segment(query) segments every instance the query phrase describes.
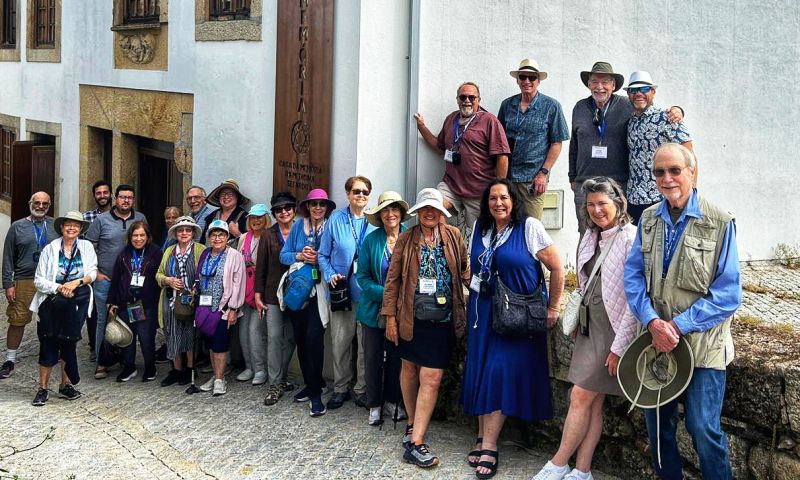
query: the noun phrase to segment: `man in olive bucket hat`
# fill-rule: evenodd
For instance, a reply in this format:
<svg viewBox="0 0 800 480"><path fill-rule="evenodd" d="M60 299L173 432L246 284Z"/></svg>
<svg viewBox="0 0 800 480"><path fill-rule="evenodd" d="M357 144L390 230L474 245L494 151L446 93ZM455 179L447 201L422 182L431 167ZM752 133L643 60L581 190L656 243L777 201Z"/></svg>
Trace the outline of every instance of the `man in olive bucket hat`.
<svg viewBox="0 0 800 480"><path fill-rule="evenodd" d="M664 200L643 211L636 238L625 266L625 291L631 310L652 336L652 348L630 357L625 363L634 367L637 382L645 384L642 388L668 394L670 378L680 373L682 344L692 351L694 362L691 379L683 392L675 391L677 397L657 408L645 409L645 414L656 474L663 479L682 479L682 463L676 440L678 398L682 398L685 408L685 426L692 438L704 479L732 479L726 434L721 429L720 418L726 383L726 366L734 359L734 348L730 330L731 319L743 300L734 218L731 214L700 196L693 186L696 164L694 154L684 146L674 143L665 143L655 151L652 172ZM628 384L629 368L624 371L621 361L619 378L624 390ZM674 351L675 355L657 356Z"/></svg>

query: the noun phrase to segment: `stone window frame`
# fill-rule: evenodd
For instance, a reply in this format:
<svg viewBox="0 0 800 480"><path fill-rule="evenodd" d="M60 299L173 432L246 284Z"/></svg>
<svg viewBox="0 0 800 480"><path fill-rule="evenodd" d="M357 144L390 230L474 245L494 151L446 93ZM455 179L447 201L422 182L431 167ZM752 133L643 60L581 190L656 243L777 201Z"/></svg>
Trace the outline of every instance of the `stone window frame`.
<svg viewBox="0 0 800 480"><path fill-rule="evenodd" d="M17 117L0 113L0 125L6 130L11 131L14 135L16 140L20 140L20 117ZM0 214L11 215L11 200L10 196L0 196Z"/></svg>
<svg viewBox="0 0 800 480"><path fill-rule="evenodd" d="M53 40L53 44L47 44L39 45L36 38L36 23L37 3L42 0L27 0L27 27L26 60L29 62L40 62L61 63L61 58L62 0L43 0L45 1L52 1L55 11L54 15Z"/></svg>
<svg viewBox="0 0 800 480"><path fill-rule="evenodd" d="M14 31L14 44L7 43L4 32L0 32L0 62L5 61L20 61L20 44L22 43L20 39L20 5L22 0L0 0L0 24L4 30L8 26L5 22L4 13L8 5L14 5L13 9L15 18L11 26Z"/></svg>
<svg viewBox="0 0 800 480"><path fill-rule="evenodd" d="M262 26L263 0L250 0L250 19L228 20L215 20L210 17L210 0L195 0L195 41L235 41L239 40L252 41L262 41Z"/></svg>

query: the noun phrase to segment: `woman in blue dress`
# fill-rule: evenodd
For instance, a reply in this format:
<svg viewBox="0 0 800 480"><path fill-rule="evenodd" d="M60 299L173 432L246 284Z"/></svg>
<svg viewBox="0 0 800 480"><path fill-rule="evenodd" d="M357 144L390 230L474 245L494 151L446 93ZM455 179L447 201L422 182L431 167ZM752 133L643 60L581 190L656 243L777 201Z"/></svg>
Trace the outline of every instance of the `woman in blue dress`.
<svg viewBox="0 0 800 480"><path fill-rule="evenodd" d="M482 195L480 215L473 229L470 247L470 259L473 273L467 315L467 352L461 402L466 413L480 417L475 449L468 454L468 461L479 478L491 478L496 472L498 464L497 439L507 416L513 416L528 422L552 418L546 332L528 339L496 334L492 328L492 297L497 275L513 292L532 295L543 280L542 264L551 272L549 289L542 288L544 300L548 306L548 325L552 328L557 320L564 280L564 271L560 254L540 221L524 215L524 208L510 182L505 179L494 179Z"/></svg>

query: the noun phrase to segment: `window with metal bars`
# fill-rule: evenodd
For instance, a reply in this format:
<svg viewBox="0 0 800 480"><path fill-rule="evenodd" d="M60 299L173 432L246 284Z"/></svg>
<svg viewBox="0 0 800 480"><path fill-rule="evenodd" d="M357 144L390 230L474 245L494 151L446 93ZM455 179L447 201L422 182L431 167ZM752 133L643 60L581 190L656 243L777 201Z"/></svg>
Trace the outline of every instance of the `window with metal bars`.
<svg viewBox="0 0 800 480"><path fill-rule="evenodd" d="M125 24L148 23L159 23L159 15L158 0L123 0L123 18Z"/></svg>
<svg viewBox="0 0 800 480"><path fill-rule="evenodd" d="M250 0L209 0L209 20L233 20L250 19Z"/></svg>
<svg viewBox="0 0 800 480"><path fill-rule="evenodd" d="M0 127L0 197L8 199L11 199L12 159L12 146L15 140L15 133L11 130L1 126Z"/></svg>
<svg viewBox="0 0 800 480"><path fill-rule="evenodd" d="M34 46L37 48L46 48L55 46L56 14L56 0L35 0L33 13L34 17Z"/></svg>
<svg viewBox="0 0 800 480"><path fill-rule="evenodd" d="M16 40L16 6L17 0L0 0L1 7L0 8L0 22L2 23L0 31L0 48L15 48L17 43Z"/></svg>

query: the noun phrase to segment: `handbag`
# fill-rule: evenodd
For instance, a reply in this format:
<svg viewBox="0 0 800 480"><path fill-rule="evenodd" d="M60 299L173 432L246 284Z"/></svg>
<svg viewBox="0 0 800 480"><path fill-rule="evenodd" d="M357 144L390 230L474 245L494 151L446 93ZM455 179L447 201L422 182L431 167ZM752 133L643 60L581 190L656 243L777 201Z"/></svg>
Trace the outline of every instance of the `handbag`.
<svg viewBox="0 0 800 480"><path fill-rule="evenodd" d="M256 308L255 301L255 266L252 261L251 246L252 232L246 232L242 250L246 265L245 292L245 303L252 308Z"/></svg>
<svg viewBox="0 0 800 480"><path fill-rule="evenodd" d="M536 290L533 294L520 294L514 292L496 275L495 291L492 298L493 310L492 328L498 334L517 337L528 337L538 333L546 332L548 328L547 321L547 310L542 293L543 274L539 266L539 273L540 283Z"/></svg>
<svg viewBox="0 0 800 480"><path fill-rule="evenodd" d="M196 311L195 320L195 326L200 332L206 336L213 336L222 318L222 311L212 311L210 306L199 306Z"/></svg>
<svg viewBox="0 0 800 480"><path fill-rule="evenodd" d="M571 335L582 319L584 324L587 317L587 308L584 301L584 294L578 287L569 295L565 309L561 317L562 332L566 335ZM613 235L610 245L601 254L596 262L587 282L586 292L591 292L594 286L596 279L596 275L600 268L617 237L618 232Z"/></svg>
<svg viewBox="0 0 800 480"><path fill-rule="evenodd" d="M286 308L292 311L298 311L305 307L314 287L316 282L313 276L314 267L308 264L304 264L303 266L291 272L287 272L283 285L284 286L283 299Z"/></svg>
<svg viewBox="0 0 800 480"><path fill-rule="evenodd" d="M174 293L178 297L174 299L173 306L173 313L176 319L183 321L191 321L194 319L196 308L196 294L192 291L182 291Z"/></svg>
<svg viewBox="0 0 800 480"><path fill-rule="evenodd" d="M332 312L343 311L352 311L352 302L350 292L350 281L353 271L353 263L352 263L345 279L337 281L336 286L330 288L330 308Z"/></svg>
<svg viewBox="0 0 800 480"><path fill-rule="evenodd" d="M432 295L415 293L414 298L414 318L417 320L437 323L446 322L452 310L452 296L444 296L445 302L440 304L437 297Z"/></svg>

